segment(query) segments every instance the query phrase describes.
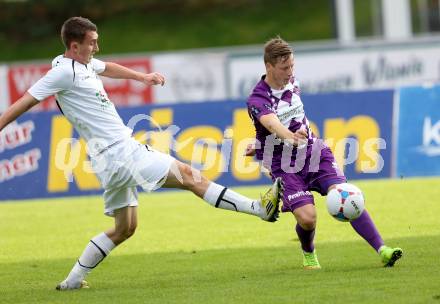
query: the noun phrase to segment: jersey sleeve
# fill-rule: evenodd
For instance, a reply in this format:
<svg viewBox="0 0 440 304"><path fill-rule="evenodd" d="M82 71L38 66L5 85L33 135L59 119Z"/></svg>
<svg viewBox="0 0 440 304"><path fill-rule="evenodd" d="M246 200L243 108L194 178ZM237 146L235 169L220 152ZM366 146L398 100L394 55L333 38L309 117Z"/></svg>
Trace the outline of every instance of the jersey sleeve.
<svg viewBox="0 0 440 304"><path fill-rule="evenodd" d="M269 114L273 114L275 113L272 107L271 103L269 99L263 96L259 95L251 95L248 100L247 104L248 108L248 111L250 115L253 120L258 120L263 116Z"/></svg>
<svg viewBox="0 0 440 304"><path fill-rule="evenodd" d="M62 66L57 66L46 72L48 73L35 83L27 92L39 101L41 101L53 95L65 90L70 89L73 85L73 70L69 70Z"/></svg>
<svg viewBox="0 0 440 304"><path fill-rule="evenodd" d="M93 68L97 74L100 74L105 71L106 66L105 62L102 61L94 58L92 58L91 63L93 67Z"/></svg>

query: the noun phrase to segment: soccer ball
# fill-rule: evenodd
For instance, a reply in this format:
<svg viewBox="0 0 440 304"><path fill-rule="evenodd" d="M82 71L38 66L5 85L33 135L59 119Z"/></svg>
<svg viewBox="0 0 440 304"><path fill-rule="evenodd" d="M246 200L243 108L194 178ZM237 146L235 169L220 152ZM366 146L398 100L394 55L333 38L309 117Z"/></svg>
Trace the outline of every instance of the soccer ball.
<svg viewBox="0 0 440 304"><path fill-rule="evenodd" d="M330 190L327 196L327 208L329 213L336 219L343 222L351 221L357 219L362 213L365 207L363 194L359 188L351 184L347 183L337 184L336 187Z"/></svg>

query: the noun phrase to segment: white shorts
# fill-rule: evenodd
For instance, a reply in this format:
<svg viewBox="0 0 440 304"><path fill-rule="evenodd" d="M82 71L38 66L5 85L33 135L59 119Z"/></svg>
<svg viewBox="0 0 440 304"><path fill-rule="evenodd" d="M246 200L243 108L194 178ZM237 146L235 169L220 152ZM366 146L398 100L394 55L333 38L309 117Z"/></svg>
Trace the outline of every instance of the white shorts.
<svg viewBox="0 0 440 304"><path fill-rule="evenodd" d="M171 156L140 144L135 139L130 138L109 148L109 149L91 159L92 166L99 179L104 190L104 194L105 208L104 213L109 216L114 216L114 210L129 206L138 206L138 197L137 186L142 187L146 191L151 191L160 188L165 181L171 166L175 159Z"/></svg>

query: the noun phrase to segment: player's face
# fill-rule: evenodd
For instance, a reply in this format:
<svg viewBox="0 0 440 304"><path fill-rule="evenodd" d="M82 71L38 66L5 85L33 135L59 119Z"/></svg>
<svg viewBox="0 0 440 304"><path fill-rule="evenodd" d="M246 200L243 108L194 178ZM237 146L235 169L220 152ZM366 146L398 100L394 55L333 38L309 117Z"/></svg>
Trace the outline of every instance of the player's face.
<svg viewBox="0 0 440 304"><path fill-rule="evenodd" d="M88 64L91 60L93 57L93 55L99 51L98 42L98 36L97 32L93 31L88 31L82 43L78 44L77 49L77 60L82 63L84 64Z"/></svg>
<svg viewBox="0 0 440 304"><path fill-rule="evenodd" d="M294 67L294 63L293 54L288 57L288 58L284 60L281 57L275 65L267 64L267 73L269 74L277 88L282 88L289 83L290 79L293 77Z"/></svg>

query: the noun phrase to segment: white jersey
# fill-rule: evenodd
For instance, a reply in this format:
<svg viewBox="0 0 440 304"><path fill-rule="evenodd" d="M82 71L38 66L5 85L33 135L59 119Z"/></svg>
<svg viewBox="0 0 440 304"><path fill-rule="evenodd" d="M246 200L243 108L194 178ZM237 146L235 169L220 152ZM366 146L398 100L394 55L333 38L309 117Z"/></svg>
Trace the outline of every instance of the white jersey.
<svg viewBox="0 0 440 304"><path fill-rule="evenodd" d="M60 109L77 131L81 137L85 139L94 154L115 143L131 137L132 130L124 125L112 102L109 99L98 74L102 73L105 69L105 62L93 58L90 63L85 65L74 60L61 55L52 60L52 69L47 74L31 87L28 91L35 99L41 101L50 96L55 95ZM89 144L93 138L93 147Z"/></svg>

